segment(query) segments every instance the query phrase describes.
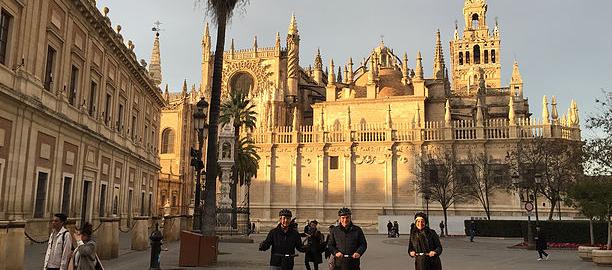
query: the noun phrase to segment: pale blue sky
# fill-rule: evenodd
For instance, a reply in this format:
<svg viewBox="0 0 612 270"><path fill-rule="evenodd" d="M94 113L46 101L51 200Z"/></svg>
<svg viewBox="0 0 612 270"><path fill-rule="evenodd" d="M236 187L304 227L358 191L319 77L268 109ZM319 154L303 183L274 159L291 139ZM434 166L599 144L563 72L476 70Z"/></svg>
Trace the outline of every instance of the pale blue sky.
<svg viewBox="0 0 612 270"><path fill-rule="evenodd" d="M284 0L251 0L246 9L235 14L227 33L226 49L231 38L235 39L236 49L251 48L254 34L258 36L259 48L273 46L276 32L280 32L284 42L291 13L295 12L301 38L300 51L301 55L300 64L305 67L312 63L317 47L321 49L324 63L328 63L331 56L336 62L345 63L350 56L358 62L380 42L380 36L384 35L385 44L399 54L408 52L409 66L414 67L414 59L418 50L422 51L426 77L431 77L432 62L436 28L441 30L447 67L450 68L448 42L453 36L455 19L459 22L459 30L463 29L463 0L310 0L306 1ZM529 99L533 115L540 118L542 95L557 95L560 113L566 111L571 98L578 101L582 126L587 115L594 111L594 99L601 96L601 89L611 89L612 81L612 15L612 0L489 0L488 5L487 22L492 30L496 16L499 21L502 43L502 85L508 85L514 57L518 60L525 85L525 94ZM200 44L204 22L211 19L191 0L98 0L98 7L109 6L112 25L121 24L124 38L134 40L138 57L149 61L153 39L151 28L157 19L163 23L160 37L164 83L168 83L172 91L178 91L184 78L191 84L199 84L201 55ZM211 33L214 42L217 30L212 26Z"/></svg>

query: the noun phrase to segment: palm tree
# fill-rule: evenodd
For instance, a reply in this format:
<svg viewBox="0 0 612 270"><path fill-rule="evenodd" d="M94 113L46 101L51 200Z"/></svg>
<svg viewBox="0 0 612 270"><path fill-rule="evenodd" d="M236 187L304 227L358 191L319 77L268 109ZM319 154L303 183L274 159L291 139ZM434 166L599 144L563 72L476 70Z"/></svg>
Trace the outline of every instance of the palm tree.
<svg viewBox="0 0 612 270"><path fill-rule="evenodd" d="M237 149L235 157L236 157L236 164L235 162L236 174L238 179L238 183L242 186L246 185L247 187L246 191L247 209L247 225L251 226L250 225L250 191L251 179L257 176L257 172L259 168L259 163L260 157L257 153L258 147L254 146L254 142L251 138L247 137L242 137L239 142L239 146Z"/></svg>
<svg viewBox="0 0 612 270"><path fill-rule="evenodd" d="M239 152L241 146L240 141L240 132L242 127L252 130L256 127L256 117L257 113L254 111L255 106L247 97L246 93L242 91L234 91L230 93L230 98L221 104L221 114L219 119L220 125L229 124L233 120L235 144L235 153ZM237 198L236 194L239 176L237 170L236 172L238 161L238 156L237 153L234 157L234 164L232 179L233 177L233 184L230 189L230 197L232 200L232 209L236 209L237 202ZM237 216L235 211L232 212L232 227L237 228L236 218Z"/></svg>
<svg viewBox="0 0 612 270"><path fill-rule="evenodd" d="M216 227L216 189L217 167L217 142L220 107L221 85L226 26L236 7L247 4L249 0L206 0L207 6L207 11L212 17L217 27L217 31L216 46L214 56L213 76L212 85L209 116L209 129L206 161L206 174L204 200L204 212L202 226L202 234L210 236L214 236ZM202 3L204 0L194 0L198 3Z"/></svg>

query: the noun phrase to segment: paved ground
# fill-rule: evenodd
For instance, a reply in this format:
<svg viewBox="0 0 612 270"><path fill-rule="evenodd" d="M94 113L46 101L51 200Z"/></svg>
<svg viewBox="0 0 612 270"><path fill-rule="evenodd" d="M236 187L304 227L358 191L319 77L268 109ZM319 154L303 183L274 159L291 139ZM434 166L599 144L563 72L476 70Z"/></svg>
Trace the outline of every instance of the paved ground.
<svg viewBox="0 0 612 270"><path fill-rule="evenodd" d="M560 250L553 250L549 252L551 256L549 261L537 261L537 252L518 249L512 249L506 248L520 241L516 239L477 238L475 243L470 243L468 239L463 237L442 238L444 250L441 258L445 269L459 270L464 269L473 270L486 269L513 270L511 269L564 270L604 269L596 267L593 263L580 261L576 255L576 251ZM380 235L367 235L369 247L362 260L362 269L414 269L413 261L407 254L407 236L390 239ZM214 267L201 269L268 269L269 252L261 252L257 250L258 243L266 236L260 234L252 236L257 243L252 244L220 243L219 263ZM129 240L127 236L122 234L120 258L103 262L106 270L123 269L129 270L148 269L150 251L137 252L129 251ZM41 269L46 245L33 245L26 248L26 269ZM177 241L167 245L168 251L162 252L162 269L183 269L178 266L178 260L179 246ZM302 263L304 256L299 256L296 261L296 269L305 269Z"/></svg>

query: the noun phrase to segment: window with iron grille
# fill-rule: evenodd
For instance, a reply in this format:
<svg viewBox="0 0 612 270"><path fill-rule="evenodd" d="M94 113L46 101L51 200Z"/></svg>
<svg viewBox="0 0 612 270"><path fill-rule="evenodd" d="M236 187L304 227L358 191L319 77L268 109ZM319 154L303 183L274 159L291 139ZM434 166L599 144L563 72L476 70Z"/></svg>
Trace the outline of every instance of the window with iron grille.
<svg viewBox="0 0 612 270"><path fill-rule="evenodd" d="M78 77L79 69L74 65L72 65L71 72L69 93L68 94L68 98L69 104L75 106L76 94L78 81Z"/></svg>
<svg viewBox="0 0 612 270"><path fill-rule="evenodd" d="M1 64L6 65L8 46L8 41L9 29L12 18L12 16L7 12L3 9L2 8L0 15L0 62Z"/></svg>
<svg viewBox="0 0 612 270"><path fill-rule="evenodd" d="M51 46L48 46L46 62L45 71L45 76L44 87L45 89L50 91L53 81L53 74L54 62L56 54L56 50Z"/></svg>
<svg viewBox="0 0 612 270"><path fill-rule="evenodd" d="M69 215L70 205L71 195L71 191L72 177L66 176L64 178L62 194L62 204L61 208L63 213L67 215Z"/></svg>
<svg viewBox="0 0 612 270"><path fill-rule="evenodd" d="M106 196L107 186L104 184L102 184L101 187L100 196L99 215L100 217L104 217L105 216L106 200Z"/></svg>
<svg viewBox="0 0 612 270"><path fill-rule="evenodd" d="M48 173L44 172L38 172L37 182L36 197L35 201L34 218L40 218L44 217L47 191L46 192L47 187Z"/></svg>

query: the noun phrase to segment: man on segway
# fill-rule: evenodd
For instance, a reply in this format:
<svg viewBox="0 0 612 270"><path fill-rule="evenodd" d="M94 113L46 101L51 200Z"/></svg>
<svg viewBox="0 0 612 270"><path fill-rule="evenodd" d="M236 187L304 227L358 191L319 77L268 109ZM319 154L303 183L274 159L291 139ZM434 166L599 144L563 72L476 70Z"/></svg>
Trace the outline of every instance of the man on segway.
<svg viewBox="0 0 612 270"><path fill-rule="evenodd" d="M282 209L279 213L279 222L278 226L270 231L264 241L260 244L259 249L261 251L265 251L272 247L270 259L270 270L292 270L294 265L294 259L297 255L294 251L304 252L304 248L298 231L290 226L292 214L289 209Z"/></svg>
<svg viewBox="0 0 612 270"><path fill-rule="evenodd" d="M333 255L334 253L334 269L339 270L360 270L360 258L365 252L367 248L367 242L364 234L361 228L353 224L351 220L351 210L345 207L339 210L338 213L340 224L331 231L330 238L328 242L328 248Z"/></svg>

